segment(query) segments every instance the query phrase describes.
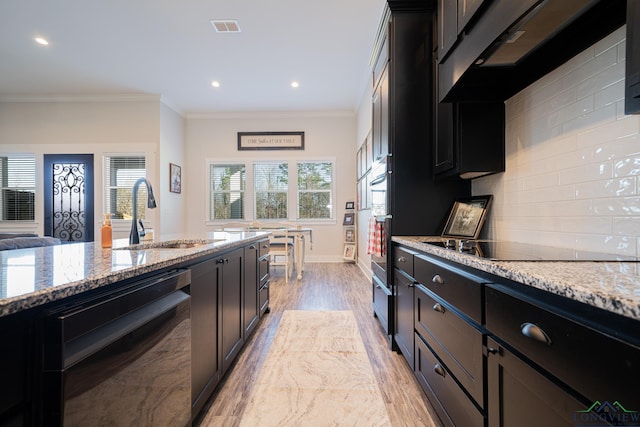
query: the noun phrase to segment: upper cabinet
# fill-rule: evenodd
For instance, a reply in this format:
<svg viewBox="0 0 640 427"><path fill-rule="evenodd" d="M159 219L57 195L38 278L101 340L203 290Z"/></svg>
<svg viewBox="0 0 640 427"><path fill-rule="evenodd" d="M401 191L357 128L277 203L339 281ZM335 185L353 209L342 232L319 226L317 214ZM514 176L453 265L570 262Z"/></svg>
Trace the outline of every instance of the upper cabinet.
<svg viewBox="0 0 640 427"><path fill-rule="evenodd" d="M441 39L438 44L440 101L452 102L471 101L504 101L610 33L625 23L626 0L479 0L438 0L438 34Z"/></svg>
<svg viewBox="0 0 640 427"><path fill-rule="evenodd" d="M438 16L438 21L437 25L438 31L438 57L444 59L449 51L454 46L458 39L459 34L465 30L472 20L482 5L490 0L438 0L437 12Z"/></svg>
<svg viewBox="0 0 640 427"><path fill-rule="evenodd" d="M625 94L625 114L640 114L640 52L637 51L640 49L640 2L631 0L627 1L626 54L626 71Z"/></svg>

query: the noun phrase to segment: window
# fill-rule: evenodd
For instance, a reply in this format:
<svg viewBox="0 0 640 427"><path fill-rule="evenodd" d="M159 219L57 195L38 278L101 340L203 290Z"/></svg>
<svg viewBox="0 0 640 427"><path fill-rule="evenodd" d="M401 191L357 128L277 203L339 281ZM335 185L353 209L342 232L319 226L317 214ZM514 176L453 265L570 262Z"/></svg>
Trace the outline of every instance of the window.
<svg viewBox="0 0 640 427"><path fill-rule="evenodd" d="M254 184L255 206L255 219L288 219L288 210L287 206L288 200L289 179L288 175L289 167L285 161L280 163L258 163L254 164Z"/></svg>
<svg viewBox="0 0 640 427"><path fill-rule="evenodd" d="M133 186L138 179L146 177L145 158L143 155L113 155L104 157L105 193L105 213L111 213L111 218L118 219L132 219L132 192ZM137 210L139 218L144 219L146 212L147 191L146 186L140 185L138 192L138 203Z"/></svg>
<svg viewBox="0 0 640 427"><path fill-rule="evenodd" d="M0 207L1 205L0 218L1 221L35 221L35 156L31 155L10 155L0 157Z"/></svg>
<svg viewBox="0 0 640 427"><path fill-rule="evenodd" d="M245 219L245 209L246 168L244 164L211 164L209 173L210 181L210 201L209 220L216 220Z"/></svg>
<svg viewBox="0 0 640 427"><path fill-rule="evenodd" d="M333 164L330 162L301 162L297 163L298 219L328 219L332 218L332 196Z"/></svg>

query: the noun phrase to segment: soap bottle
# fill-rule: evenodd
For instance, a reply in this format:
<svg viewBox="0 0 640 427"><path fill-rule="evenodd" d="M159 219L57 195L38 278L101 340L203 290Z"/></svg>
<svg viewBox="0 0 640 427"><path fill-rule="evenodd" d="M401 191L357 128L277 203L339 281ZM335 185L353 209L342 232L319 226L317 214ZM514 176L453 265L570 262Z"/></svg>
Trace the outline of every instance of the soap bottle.
<svg viewBox="0 0 640 427"><path fill-rule="evenodd" d="M104 216L104 220L102 224L101 231L102 248L112 248L112 228L110 216L110 213L105 213Z"/></svg>

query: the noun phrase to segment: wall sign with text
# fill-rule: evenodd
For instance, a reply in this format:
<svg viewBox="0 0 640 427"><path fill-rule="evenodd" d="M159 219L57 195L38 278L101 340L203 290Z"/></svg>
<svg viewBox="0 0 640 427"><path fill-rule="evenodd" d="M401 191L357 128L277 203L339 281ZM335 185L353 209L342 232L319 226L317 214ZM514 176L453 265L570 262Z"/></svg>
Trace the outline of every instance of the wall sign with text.
<svg viewBox="0 0 640 427"><path fill-rule="evenodd" d="M304 150L304 132L238 132L238 150L283 150L287 149Z"/></svg>

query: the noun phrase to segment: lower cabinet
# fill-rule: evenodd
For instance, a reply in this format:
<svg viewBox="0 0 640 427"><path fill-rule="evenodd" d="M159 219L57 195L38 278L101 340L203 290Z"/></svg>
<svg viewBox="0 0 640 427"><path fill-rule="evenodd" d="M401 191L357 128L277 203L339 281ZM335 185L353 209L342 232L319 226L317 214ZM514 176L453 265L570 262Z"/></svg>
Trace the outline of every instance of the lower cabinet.
<svg viewBox="0 0 640 427"><path fill-rule="evenodd" d="M29 342L34 340L28 336L27 318L21 313L0 319L0 336L3 342L2 358L3 362L0 366L0 376L2 383L0 390L0 426L14 426L29 425L28 416L31 409L27 391L29 372L28 366L30 359Z"/></svg>
<svg viewBox="0 0 640 427"><path fill-rule="evenodd" d="M394 340L396 345L407 361L412 369L414 369L414 280L410 277L401 271L396 269L394 278L396 291L396 331L394 335Z"/></svg>
<svg viewBox="0 0 640 427"><path fill-rule="evenodd" d="M223 374L227 370L243 346L244 331L242 319L243 269L243 260L244 254L243 249L237 249L221 257L217 258L217 262L221 268L220 281L219 321L221 326L220 343L222 354L222 368Z"/></svg>
<svg viewBox="0 0 640 427"><path fill-rule="evenodd" d="M192 375L192 416L196 417L212 394L220 380L231 365L247 340L258 324L263 308L268 306L268 293L263 293L264 285L269 282L268 263L260 254L268 253L268 240L256 242L209 259L190 265L191 273ZM267 249L261 249L265 244Z"/></svg>
<svg viewBox="0 0 640 427"><path fill-rule="evenodd" d="M449 427L453 426L464 427L483 427L485 422L482 414L465 394L463 390L458 384L446 366L432 351L416 332L415 339L416 356L415 361L415 375L444 425Z"/></svg>
<svg viewBox="0 0 640 427"><path fill-rule="evenodd" d="M200 411L220 380L221 369L218 354L218 275L219 271L217 259L210 259L191 266L191 298L192 353L192 413L196 414Z"/></svg>
<svg viewBox="0 0 640 427"><path fill-rule="evenodd" d="M585 410L585 405L576 399L528 364L491 338L487 338L488 358L488 416L489 426L512 427L538 427L542 426L567 427L573 427L581 425L579 416L581 411Z"/></svg>

